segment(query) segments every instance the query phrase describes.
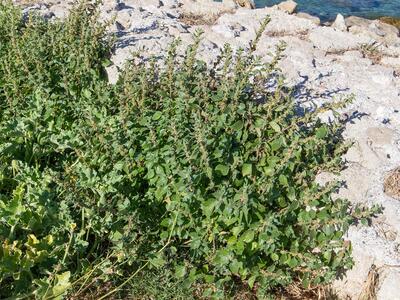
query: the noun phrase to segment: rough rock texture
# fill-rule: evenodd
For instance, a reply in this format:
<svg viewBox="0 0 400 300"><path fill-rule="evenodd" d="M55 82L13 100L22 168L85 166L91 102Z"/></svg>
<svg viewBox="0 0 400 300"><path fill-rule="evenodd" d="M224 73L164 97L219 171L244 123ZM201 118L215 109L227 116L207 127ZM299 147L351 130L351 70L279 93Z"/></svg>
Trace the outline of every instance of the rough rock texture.
<svg viewBox="0 0 400 300"><path fill-rule="evenodd" d="M224 13L230 12L237 7L236 3L232 0L228 0L221 2L215 2L211 0L205 0L201 2L201 5L199 5L199 2L194 0L180 0L181 8L181 12L186 14L195 15L205 16L209 18L213 16L218 16Z"/></svg>
<svg viewBox="0 0 400 300"><path fill-rule="evenodd" d="M255 4L253 0L235 0L235 3L239 5L241 7L247 8L250 9L254 9L256 8Z"/></svg>
<svg viewBox="0 0 400 300"><path fill-rule="evenodd" d="M341 31L347 31L347 26L344 18L342 14L337 14L337 16L333 24L332 23L332 27L337 29Z"/></svg>
<svg viewBox="0 0 400 300"><path fill-rule="evenodd" d="M279 9L286 12L290 14L294 13L297 7L297 3L292 0L288 0L283 2L282 2L277 5L278 9Z"/></svg>
<svg viewBox="0 0 400 300"><path fill-rule="evenodd" d="M301 12L300 12L296 14L297 17L304 18L312 21L314 24L319 25L321 24L321 19L320 21L319 17L313 16L307 13Z"/></svg>
<svg viewBox="0 0 400 300"><path fill-rule="evenodd" d="M112 60L114 64L108 68L109 80L114 83L117 79L118 70L134 51L140 50L142 55L164 55L169 43L178 36L183 40L183 47L192 41L192 33L199 28L204 29L204 38L199 55L210 63L218 54L218 48L229 42L233 48L247 47L262 19L269 15L271 21L260 41L258 53L267 62L270 58L269 54L280 41L285 41L288 46L280 66L287 77L287 84L293 87L297 101L321 103L354 94L354 101L342 112L348 123L345 134L347 138L354 141L354 145L344 158L349 167L340 175L347 185L339 193L355 203L374 204L382 205L384 210L369 227L353 226L345 237L352 242L356 265L343 279L336 282L335 287L342 298L357 299L364 285L371 266L375 265L381 274L377 294L380 300L400 299L400 201L384 193L383 183L389 172L400 166L400 41L398 28L381 22L352 17L345 20L346 32L340 19L340 28L318 26L319 22L309 17L290 15L276 8L267 8L251 10L236 7L232 0L217 4L210 1L176 0L106 0L102 9L102 19L109 19L116 15L115 23L109 30L117 34L118 38ZM48 18L61 17L66 14L69 3L64 1L45 1L25 9L39 11ZM213 14L217 17L213 24L190 26L182 22L181 16L188 13L195 14Z"/></svg>

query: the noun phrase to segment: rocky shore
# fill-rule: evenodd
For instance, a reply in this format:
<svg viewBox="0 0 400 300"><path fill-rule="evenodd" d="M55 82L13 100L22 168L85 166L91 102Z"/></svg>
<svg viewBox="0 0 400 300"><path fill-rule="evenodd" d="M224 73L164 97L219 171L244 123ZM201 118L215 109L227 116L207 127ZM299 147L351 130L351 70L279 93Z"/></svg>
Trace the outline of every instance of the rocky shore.
<svg viewBox="0 0 400 300"><path fill-rule="evenodd" d="M234 48L247 48L261 22L267 15L272 19L260 41L257 54L268 61L277 44L283 41L288 45L280 66L286 77L288 86L292 87L297 101L319 104L352 95L355 101L342 112L348 126L344 135L355 143L344 158L348 167L339 177L347 183L339 192L340 196L346 197L354 203L375 204L382 205L383 213L373 220L370 226L353 226L345 237L352 242L355 267L333 285L341 299L357 299L369 283L367 279L379 278L374 287L377 299L388 300L400 299L400 182L392 180L391 193L385 193L385 180L400 164L400 42L399 31L396 27L377 20L370 20L354 17L344 18L340 14L330 26L321 25L318 18L303 13L293 14L296 5L290 1L272 8L250 9L240 7L233 1L214 2L203 0L105 0L101 11L103 20L113 20L109 30L118 37L108 72L110 82L116 82L119 68L138 50L142 56L157 55L162 56L172 41L179 36L183 47L192 41L192 35L198 28L204 31L200 54L208 63L215 59L219 48L228 43ZM26 5L25 11L38 11L48 18L62 18L67 15L70 3L63 1L31 1L14 1ZM333 174L321 174L321 180L332 178Z"/></svg>

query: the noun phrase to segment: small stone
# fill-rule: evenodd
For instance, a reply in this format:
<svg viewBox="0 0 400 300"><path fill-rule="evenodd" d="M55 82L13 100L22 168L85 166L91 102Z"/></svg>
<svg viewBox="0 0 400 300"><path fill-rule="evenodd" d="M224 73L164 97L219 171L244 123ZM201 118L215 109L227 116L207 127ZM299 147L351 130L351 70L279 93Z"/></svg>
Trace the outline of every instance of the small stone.
<svg viewBox="0 0 400 300"><path fill-rule="evenodd" d="M253 0L235 0L235 2L238 6L250 9L254 9L256 8L255 4Z"/></svg>
<svg viewBox="0 0 400 300"><path fill-rule="evenodd" d="M277 5L278 9L286 12L290 14L294 13L297 7L297 3L296 2L292 0L288 0L288 1L281 2L281 3Z"/></svg>
<svg viewBox="0 0 400 300"><path fill-rule="evenodd" d="M112 66L106 67L106 71L108 80L110 84L116 84L119 78L119 72L117 66L113 65Z"/></svg>
<svg viewBox="0 0 400 300"><path fill-rule="evenodd" d="M118 24L120 29L123 30L129 29L131 25L132 18L132 14L130 10L126 9L118 12L116 19L116 21Z"/></svg>
<svg viewBox="0 0 400 300"><path fill-rule="evenodd" d="M332 27L338 30L343 31L347 31L347 28L345 20L342 14L337 14L337 16L333 24L332 23Z"/></svg>

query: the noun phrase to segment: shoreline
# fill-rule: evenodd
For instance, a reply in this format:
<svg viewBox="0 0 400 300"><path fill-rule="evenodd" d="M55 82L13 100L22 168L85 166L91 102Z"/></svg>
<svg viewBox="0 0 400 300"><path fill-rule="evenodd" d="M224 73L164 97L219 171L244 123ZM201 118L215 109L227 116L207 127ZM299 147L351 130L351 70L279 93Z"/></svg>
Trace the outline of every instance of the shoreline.
<svg viewBox="0 0 400 300"><path fill-rule="evenodd" d="M383 18L400 19L400 13L395 14L396 8L390 8L383 9L378 6L365 8L350 4L352 1L347 2L343 2L342 5L337 5L333 4L332 6L323 6L317 9L315 7L317 1L313 1L314 5L307 4L306 1L299 0L297 12L309 14L320 18L322 22L333 22L337 14L341 14L345 17L357 16L365 19L374 20ZM271 7L278 4L284 0L278 1L265 1L258 5L256 4L261 1L255 1L257 8ZM264 3L268 2L268 6Z"/></svg>

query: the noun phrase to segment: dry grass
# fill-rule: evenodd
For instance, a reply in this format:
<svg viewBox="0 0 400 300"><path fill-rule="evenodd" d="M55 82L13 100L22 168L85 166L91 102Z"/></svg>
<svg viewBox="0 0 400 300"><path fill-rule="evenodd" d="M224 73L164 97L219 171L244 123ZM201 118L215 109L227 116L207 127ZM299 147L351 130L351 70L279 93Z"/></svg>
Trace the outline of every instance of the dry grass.
<svg viewBox="0 0 400 300"><path fill-rule="evenodd" d="M221 15L228 13L234 13L235 9L231 9L233 10L222 11L219 13L206 15L190 13L183 13L180 17L180 21L185 24L190 26L197 25L214 25Z"/></svg>
<svg viewBox="0 0 400 300"><path fill-rule="evenodd" d="M297 282L290 285L284 289L281 293L277 293L276 300L339 300L337 293L333 290L331 286L319 286L307 288L304 288L300 282Z"/></svg>
<svg viewBox="0 0 400 300"><path fill-rule="evenodd" d="M376 267L373 263L370 268L367 278L365 282L362 290L358 298L358 300L376 300L377 298L377 294L380 281L380 277L381 278L384 271L391 268L400 268L400 265L384 265L380 267Z"/></svg>
<svg viewBox="0 0 400 300"><path fill-rule="evenodd" d="M272 299L277 300L345 300L340 298L332 287L328 285L322 285L313 287L305 288L300 281L298 281L286 287L283 287L272 291ZM257 291L260 287L256 284L253 288L250 288L245 284L242 285L238 282L237 288L234 293L231 297L232 300L255 300L259 299L257 296ZM204 299L203 292L208 288L213 288L213 285L209 284L197 284L194 289L193 295L194 299Z"/></svg>
<svg viewBox="0 0 400 300"><path fill-rule="evenodd" d="M400 18L388 17L381 17L379 20L383 22L394 26L398 28L399 30L400 28Z"/></svg>
<svg viewBox="0 0 400 300"><path fill-rule="evenodd" d="M400 166L389 173L384 182L384 192L389 196L400 200Z"/></svg>
<svg viewBox="0 0 400 300"><path fill-rule="evenodd" d="M203 15L199 15L191 13L185 13L180 16L180 21L185 24L190 26L197 25L210 25L215 24L215 23L219 16L218 15L214 15L211 17L210 17Z"/></svg>
<svg viewBox="0 0 400 300"><path fill-rule="evenodd" d="M372 265L370 269L366 280L363 288L358 298L358 300L375 300L376 298L377 288L379 284L379 269L374 265Z"/></svg>
<svg viewBox="0 0 400 300"><path fill-rule="evenodd" d="M374 64L378 64L380 63L383 56L382 52L379 49L381 45L379 43L375 42L368 44L362 44L360 47L360 51L362 54L364 58L369 58L372 62Z"/></svg>

